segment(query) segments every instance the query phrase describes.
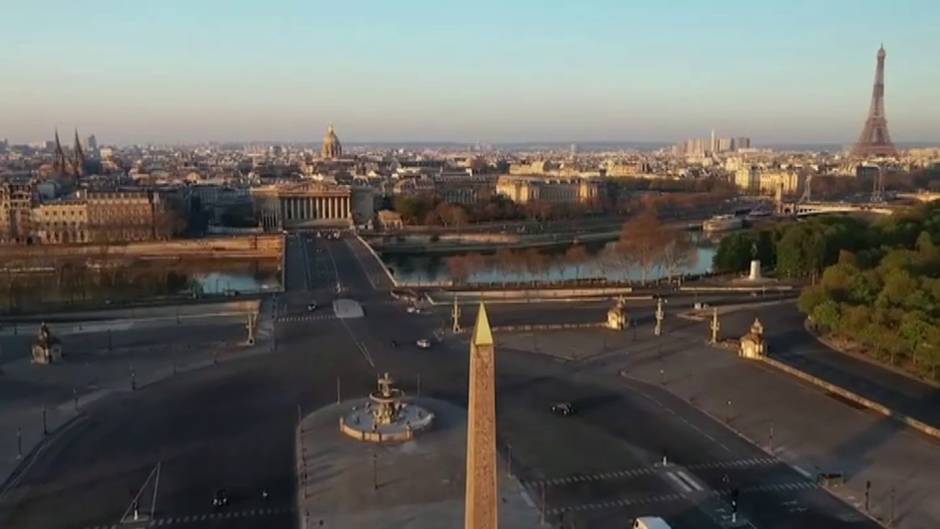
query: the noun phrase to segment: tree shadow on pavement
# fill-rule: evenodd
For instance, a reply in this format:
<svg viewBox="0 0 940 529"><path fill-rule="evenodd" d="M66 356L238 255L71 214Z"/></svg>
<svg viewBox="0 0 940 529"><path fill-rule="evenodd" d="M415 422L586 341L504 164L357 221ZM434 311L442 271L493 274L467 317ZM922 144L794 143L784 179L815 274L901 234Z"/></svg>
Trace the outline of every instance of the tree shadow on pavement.
<svg viewBox="0 0 940 529"><path fill-rule="evenodd" d="M887 443L907 426L889 417L883 417L865 430L844 441L833 449L828 455L833 467L820 470L828 472L842 472L848 480L867 468L868 462L871 458L870 453L879 447Z"/></svg>

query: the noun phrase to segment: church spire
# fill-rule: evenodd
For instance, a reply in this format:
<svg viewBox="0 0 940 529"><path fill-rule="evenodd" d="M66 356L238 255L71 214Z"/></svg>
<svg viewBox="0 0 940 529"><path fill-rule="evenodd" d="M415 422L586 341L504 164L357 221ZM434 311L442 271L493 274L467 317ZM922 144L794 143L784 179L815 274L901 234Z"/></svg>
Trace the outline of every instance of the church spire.
<svg viewBox="0 0 940 529"><path fill-rule="evenodd" d="M57 128L56 128L54 133L55 149L53 165L54 170L57 175L61 176L65 174L67 170L67 160L63 149L61 143Z"/></svg>
<svg viewBox="0 0 940 529"><path fill-rule="evenodd" d="M81 143L77 127L75 130L73 153L73 171L76 176L82 176L84 171L84 167L86 159Z"/></svg>

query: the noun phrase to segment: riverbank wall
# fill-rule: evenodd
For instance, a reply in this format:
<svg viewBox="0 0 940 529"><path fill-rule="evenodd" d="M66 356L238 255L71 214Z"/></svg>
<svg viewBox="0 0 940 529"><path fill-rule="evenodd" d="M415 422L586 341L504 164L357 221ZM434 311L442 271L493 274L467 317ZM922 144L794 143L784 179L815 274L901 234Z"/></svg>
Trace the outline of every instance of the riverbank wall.
<svg viewBox="0 0 940 529"><path fill-rule="evenodd" d="M172 260L176 261L187 260L250 259L255 260L282 259L285 238L279 234L266 234L264 235L247 235L161 241L150 241L115 244L68 244L44 245L0 246L0 264L9 265L14 263L51 262L74 260L106 261L112 259Z"/></svg>

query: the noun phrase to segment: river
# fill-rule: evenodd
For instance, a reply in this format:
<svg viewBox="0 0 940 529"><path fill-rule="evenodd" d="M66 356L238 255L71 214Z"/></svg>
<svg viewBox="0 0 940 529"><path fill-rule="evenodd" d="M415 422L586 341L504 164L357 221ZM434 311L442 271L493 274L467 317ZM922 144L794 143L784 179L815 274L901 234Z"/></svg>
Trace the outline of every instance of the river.
<svg viewBox="0 0 940 529"><path fill-rule="evenodd" d="M228 261L193 262L168 264L157 261L139 261L131 264L98 269L74 265L60 265L48 271L28 272L0 271L0 309L3 313L46 311L71 308L98 306L111 303L142 302L189 297L230 297L276 291L281 290L281 275L278 262L269 260L236 262Z"/></svg>
<svg viewBox="0 0 940 529"><path fill-rule="evenodd" d="M584 244L585 253L580 258L565 254L571 246L538 251L530 250L505 251L487 255L463 253L436 255L417 253L385 253L379 254L387 268L401 285L449 284L456 278L466 284L552 282L603 278L611 281L642 280L644 275L642 268L634 263L629 262L612 249L612 243ZM696 275L710 272L717 244L700 233L694 233L692 237L693 247L687 262L675 270L675 274ZM653 280L670 275L663 266L655 266L646 271L646 280Z"/></svg>

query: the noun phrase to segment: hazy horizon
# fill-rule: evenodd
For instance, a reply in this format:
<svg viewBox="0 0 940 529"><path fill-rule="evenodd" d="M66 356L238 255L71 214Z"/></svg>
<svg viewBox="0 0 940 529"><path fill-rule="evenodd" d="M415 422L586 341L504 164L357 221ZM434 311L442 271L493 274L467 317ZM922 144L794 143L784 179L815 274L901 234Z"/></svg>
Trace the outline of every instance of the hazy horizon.
<svg viewBox="0 0 940 529"><path fill-rule="evenodd" d="M756 145L851 145L860 132L869 105L876 52L883 40L886 50L886 108L890 131L896 143L940 144L940 109L935 92L940 80L935 61L940 52L933 22L940 17L940 4L933 2L788 2L782 7L738 0L717 5L693 1L644 6L607 1L545 5L533 0L475 3L471 10L430 2L364 2L352 10L327 2L164 2L147 5L105 0L87 5L68 2L16 3L5 7L7 50L0 57L0 68L7 74L0 88L0 137L19 144L51 138L55 126L68 139L76 126L83 136L94 133L102 144L192 144L212 142L318 142L331 121L343 142L354 143L667 143L708 135L713 127L720 136L749 136Z"/></svg>

